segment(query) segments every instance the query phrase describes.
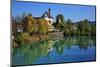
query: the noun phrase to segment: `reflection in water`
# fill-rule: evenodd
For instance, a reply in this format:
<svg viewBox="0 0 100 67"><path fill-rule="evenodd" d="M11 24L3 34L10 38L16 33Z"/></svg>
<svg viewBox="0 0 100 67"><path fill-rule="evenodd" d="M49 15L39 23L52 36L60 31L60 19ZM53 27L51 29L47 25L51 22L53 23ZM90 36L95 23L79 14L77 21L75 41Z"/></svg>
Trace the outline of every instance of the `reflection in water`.
<svg viewBox="0 0 100 67"><path fill-rule="evenodd" d="M12 64L15 65L21 65L34 64L49 63L58 63L58 61L61 62L67 62L82 61L88 61L95 60L95 43L96 45L95 37L87 37L84 36L80 37L67 37L60 40L61 39L57 40L58 39L54 40L55 39L47 40L39 41L32 44L26 44L22 45L18 48L14 48L12 59ZM82 59L81 56L82 54L83 55L83 54L86 55L86 56L83 57L83 56L82 57ZM78 58L75 56L74 55L76 55L76 54L79 55L77 56L81 58L79 58ZM73 55L68 57L64 57L67 55ZM75 59L75 60L73 59L74 57ZM90 55L88 54L92 54ZM87 55L89 55L88 57Z"/></svg>

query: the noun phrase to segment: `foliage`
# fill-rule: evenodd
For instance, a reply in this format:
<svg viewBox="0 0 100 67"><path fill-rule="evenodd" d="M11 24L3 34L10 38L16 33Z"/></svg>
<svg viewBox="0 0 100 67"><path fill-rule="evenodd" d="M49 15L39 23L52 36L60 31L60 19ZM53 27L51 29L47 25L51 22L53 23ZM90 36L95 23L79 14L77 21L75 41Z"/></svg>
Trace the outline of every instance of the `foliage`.
<svg viewBox="0 0 100 67"><path fill-rule="evenodd" d="M62 14L58 14L56 17L56 22L54 23L53 24L55 28L61 31L64 30L65 25L64 24L65 20L64 22L64 16Z"/></svg>
<svg viewBox="0 0 100 67"><path fill-rule="evenodd" d="M29 34L30 32L30 34L35 31L35 26L34 28L35 24L35 21L30 13L27 17L27 30Z"/></svg>
<svg viewBox="0 0 100 67"><path fill-rule="evenodd" d="M53 24L55 28L56 29L60 31L64 31L64 34L69 35L74 35L72 34L79 35L95 35L96 33L96 25L91 25L87 19L83 20L79 21L81 22L76 23L76 26L74 26L74 23L72 23L71 19L69 19L66 21L64 20L64 16L62 14L58 14L56 17L56 20L54 24L53 22ZM44 34L48 33L48 30L50 26L48 23L50 23L48 21L42 18L36 19L32 16L32 14L25 15L27 14L23 13L22 16L18 16L18 15L14 18L12 18L13 22L15 20L17 22L23 23L27 23L25 27L23 24L23 26L25 29L24 33L25 32L26 32L31 35L37 35ZM75 27L78 29L74 30L74 28Z"/></svg>
<svg viewBox="0 0 100 67"><path fill-rule="evenodd" d="M96 25L92 25L91 30L91 35L96 35Z"/></svg>
<svg viewBox="0 0 100 67"><path fill-rule="evenodd" d="M58 14L56 17L56 23L64 23L64 16L62 14Z"/></svg>
<svg viewBox="0 0 100 67"><path fill-rule="evenodd" d="M68 19L65 25L64 34L67 35L71 35L73 31L72 21L69 19Z"/></svg>
<svg viewBox="0 0 100 67"><path fill-rule="evenodd" d="M38 19L40 20L37 20L38 27L38 31L41 35L41 33L44 34L47 32L48 32L48 27L49 27L46 20L42 19Z"/></svg>
<svg viewBox="0 0 100 67"><path fill-rule="evenodd" d="M19 44L23 43L27 43L29 40L29 34L27 33L21 33L15 36L15 42Z"/></svg>
<svg viewBox="0 0 100 67"><path fill-rule="evenodd" d="M91 32L91 25L90 25L88 20L84 19L86 20L80 21L80 23L78 25L78 30L79 30L81 35L89 35Z"/></svg>
<svg viewBox="0 0 100 67"><path fill-rule="evenodd" d="M39 34L43 33L41 34L46 34L44 33L48 32L48 26L49 28L48 22L44 19L34 19L34 18L30 13L27 17L27 27L28 33L32 35L32 34L36 35L37 33Z"/></svg>

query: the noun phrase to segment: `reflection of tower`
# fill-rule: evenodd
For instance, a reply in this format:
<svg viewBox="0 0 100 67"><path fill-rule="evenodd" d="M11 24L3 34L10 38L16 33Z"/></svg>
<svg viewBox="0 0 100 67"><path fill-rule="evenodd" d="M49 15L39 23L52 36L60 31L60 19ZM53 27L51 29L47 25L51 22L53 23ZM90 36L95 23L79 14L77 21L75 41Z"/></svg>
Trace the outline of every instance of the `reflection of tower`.
<svg viewBox="0 0 100 67"><path fill-rule="evenodd" d="M51 9L49 7L48 11L50 15L50 13Z"/></svg>
<svg viewBox="0 0 100 67"><path fill-rule="evenodd" d="M48 56L48 60L50 60L50 55L53 50L54 41L53 40L49 40L51 41L48 41L48 51L47 51L48 53L47 58Z"/></svg>

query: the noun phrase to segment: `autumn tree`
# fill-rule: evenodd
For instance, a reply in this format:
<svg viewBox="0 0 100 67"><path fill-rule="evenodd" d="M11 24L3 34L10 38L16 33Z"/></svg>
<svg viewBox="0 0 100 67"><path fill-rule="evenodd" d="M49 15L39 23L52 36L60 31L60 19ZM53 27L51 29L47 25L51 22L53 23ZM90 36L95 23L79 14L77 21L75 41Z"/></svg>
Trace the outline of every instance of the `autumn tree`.
<svg viewBox="0 0 100 67"><path fill-rule="evenodd" d="M31 35L36 32L37 28L36 23L36 21L30 13L27 17L27 30L30 35Z"/></svg>
<svg viewBox="0 0 100 67"><path fill-rule="evenodd" d="M44 19L39 19L37 20L38 26L38 30L40 34L44 34L48 32L48 25L46 20Z"/></svg>

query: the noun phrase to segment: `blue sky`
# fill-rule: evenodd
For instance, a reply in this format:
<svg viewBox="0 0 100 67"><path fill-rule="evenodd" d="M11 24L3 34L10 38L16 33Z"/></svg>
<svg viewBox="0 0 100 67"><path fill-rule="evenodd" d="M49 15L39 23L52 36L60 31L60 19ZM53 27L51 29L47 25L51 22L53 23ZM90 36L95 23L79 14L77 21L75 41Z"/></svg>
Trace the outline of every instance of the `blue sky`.
<svg viewBox="0 0 100 67"><path fill-rule="evenodd" d="M54 18L58 15L56 14L63 14L65 20L70 19L74 22L76 22L82 20L87 19L91 21L95 21L95 6L87 6L77 5L73 5L65 4L67 5L63 4L57 4L43 3L29 2L22 2L16 1L18 2L13 1L12 4L12 16L16 17L14 16L18 15L22 15L24 13L29 14L27 13L31 13L33 16L34 17L40 17L44 12L48 10L49 7L51 10L51 14Z"/></svg>

